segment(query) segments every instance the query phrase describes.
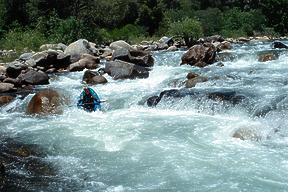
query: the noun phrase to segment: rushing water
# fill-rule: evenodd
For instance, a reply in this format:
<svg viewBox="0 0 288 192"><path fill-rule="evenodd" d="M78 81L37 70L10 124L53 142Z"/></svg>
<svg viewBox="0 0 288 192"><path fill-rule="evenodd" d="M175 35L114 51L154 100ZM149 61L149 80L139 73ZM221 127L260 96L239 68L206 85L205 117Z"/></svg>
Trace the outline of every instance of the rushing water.
<svg viewBox="0 0 288 192"><path fill-rule="evenodd" d="M288 191L288 103L285 98L280 105L263 117L253 117L253 112L262 106L269 104L278 97L287 94L288 84L288 51L278 50L279 59L262 63L258 62L258 54L267 51L272 51L270 42L259 42L250 44L234 45L233 50L226 52L230 58L223 63L225 67L220 67L216 64L203 68L197 68L186 65L180 66L180 58L184 52L159 52L154 54L156 62L149 78L132 80L113 80L107 76L109 84L93 86L101 98L108 101L103 105L103 112L88 113L73 106L66 107L63 115L40 118L25 115L25 108L32 95L23 100L18 100L5 107L0 114L1 132L14 137L20 138L27 143L40 145L49 151L49 155L43 159L57 168L57 176L37 178L47 181L44 186L25 184L28 191L64 191L94 192L155 191L177 191L181 192L196 191L262 191ZM230 106L205 99L196 100L189 98L184 98L176 102L162 101L156 108L150 108L143 104L144 100L153 95L158 95L161 91L174 88L174 82L180 82L185 80L187 73L193 71L209 78L208 82L196 84L195 90L234 90L243 92L249 99L249 104ZM65 93L75 104L82 88L81 81L84 72L77 72L59 76L53 76L49 86ZM234 131L240 128L252 129L261 139L256 141L250 140L243 141L232 137ZM29 177L29 173L18 173L25 174Z"/></svg>

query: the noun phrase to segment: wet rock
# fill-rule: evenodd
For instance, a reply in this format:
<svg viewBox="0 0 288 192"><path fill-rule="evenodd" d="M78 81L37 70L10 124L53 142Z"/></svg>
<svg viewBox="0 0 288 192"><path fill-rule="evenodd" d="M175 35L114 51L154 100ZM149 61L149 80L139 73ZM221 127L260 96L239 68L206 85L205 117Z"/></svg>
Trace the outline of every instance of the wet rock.
<svg viewBox="0 0 288 192"><path fill-rule="evenodd" d="M241 128L237 129L233 134L232 137L237 138L242 140L246 140L259 141L263 138L261 136L255 129L249 128Z"/></svg>
<svg viewBox="0 0 288 192"><path fill-rule="evenodd" d="M144 78L148 78L149 74L149 70L143 67L135 65L135 64L122 61L118 60L114 61L105 63L105 72L107 73L115 79L127 79Z"/></svg>
<svg viewBox="0 0 288 192"><path fill-rule="evenodd" d="M9 95L3 95L5 96L0 96L0 106L6 105L7 104L14 100L14 97Z"/></svg>
<svg viewBox="0 0 288 192"><path fill-rule="evenodd" d="M113 50L121 49L125 49L131 51L129 50L134 50L134 49L131 45L126 42L122 40L120 40L118 41L112 42L109 47Z"/></svg>
<svg viewBox="0 0 288 192"><path fill-rule="evenodd" d="M237 93L238 92L232 91L223 91L219 92L215 92L209 93L207 94L208 98L214 100L223 102L221 101L227 101L235 105L236 104L238 104L245 100L246 98L245 96Z"/></svg>
<svg viewBox="0 0 288 192"><path fill-rule="evenodd" d="M216 62L216 49L214 45L210 43L204 43L206 44L196 45L195 45L188 50L182 57L182 61L181 65L184 64L188 64L192 66L204 67L215 62Z"/></svg>
<svg viewBox="0 0 288 192"><path fill-rule="evenodd" d="M94 71L88 70L86 71L85 71L82 81L87 83L88 84L94 85L99 84L104 84L108 82L106 78L101 75L100 74L100 73Z"/></svg>
<svg viewBox="0 0 288 192"><path fill-rule="evenodd" d="M212 35L214 36L210 36L203 39L204 42L214 43L215 42L223 42L225 39L220 35Z"/></svg>
<svg viewBox="0 0 288 192"><path fill-rule="evenodd" d="M5 174L5 167L1 161L0 163L0 176L4 176Z"/></svg>
<svg viewBox="0 0 288 192"><path fill-rule="evenodd" d="M6 70L6 72L7 76L13 78L17 78L20 74L22 71L23 70L29 69L27 68L29 67L25 64L21 63L17 61L15 61L13 62L8 64L8 66Z"/></svg>
<svg viewBox="0 0 288 192"><path fill-rule="evenodd" d="M170 52L176 51L179 49L175 46L170 46L167 50L168 51L172 51Z"/></svg>
<svg viewBox="0 0 288 192"><path fill-rule="evenodd" d="M153 96L147 99L147 105L150 107L154 107L159 103L161 98L158 96Z"/></svg>
<svg viewBox="0 0 288 192"><path fill-rule="evenodd" d="M44 85L49 84L49 77L45 72L32 70L28 70L27 72L21 74L18 78L21 82L21 84L40 85Z"/></svg>
<svg viewBox="0 0 288 192"><path fill-rule="evenodd" d="M56 91L54 90L49 89L38 92L34 95L30 101L27 108L27 114L42 115L61 114L63 113L63 106L66 101L65 102L65 98Z"/></svg>
<svg viewBox="0 0 288 192"><path fill-rule="evenodd" d="M15 84L13 85L16 87L22 86L21 85L21 80L17 78L16 79L12 78L6 78L2 81L5 83Z"/></svg>
<svg viewBox="0 0 288 192"><path fill-rule="evenodd" d="M14 86L13 84L9 83L0 83L0 93L11 92L15 91Z"/></svg>
<svg viewBox="0 0 288 192"><path fill-rule="evenodd" d="M66 45L62 43L57 43L59 44L45 44L40 46L40 50L43 51L51 49L54 50L59 50L64 51L67 47Z"/></svg>
<svg viewBox="0 0 288 192"><path fill-rule="evenodd" d="M80 60L81 59L81 55L86 54L88 54L93 55L93 51L91 46L89 42L85 39L81 39L77 41L72 43L65 49L64 53L65 55L69 55L71 56L70 59L71 63L74 63Z"/></svg>
<svg viewBox="0 0 288 192"><path fill-rule="evenodd" d="M278 58L275 54L271 53L269 53L265 54L259 55L258 61L260 62L264 62L278 59Z"/></svg>
<svg viewBox="0 0 288 192"><path fill-rule="evenodd" d="M208 81L208 78L200 76L196 76L198 77L191 78L187 80L186 79L185 86L187 88L191 88L196 86L196 84Z"/></svg>
<svg viewBox="0 0 288 192"><path fill-rule="evenodd" d="M288 46L283 43L279 41L276 41L272 43L272 46L275 50L276 48L283 49L288 49Z"/></svg>

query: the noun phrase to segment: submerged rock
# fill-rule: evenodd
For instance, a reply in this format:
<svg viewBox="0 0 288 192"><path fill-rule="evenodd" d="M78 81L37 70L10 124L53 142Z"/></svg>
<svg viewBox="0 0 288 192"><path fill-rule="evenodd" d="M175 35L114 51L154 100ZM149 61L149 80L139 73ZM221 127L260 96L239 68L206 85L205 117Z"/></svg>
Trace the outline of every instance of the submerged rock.
<svg viewBox="0 0 288 192"><path fill-rule="evenodd" d="M33 96L28 105L26 112L28 114L46 115L57 114L62 114L63 112L63 105L65 104L66 100L65 98L56 91L55 90L47 89L48 90L44 90L37 93Z"/></svg>
<svg viewBox="0 0 288 192"><path fill-rule="evenodd" d="M288 46L283 43L279 41L276 41L272 43L272 46L275 50L277 48L281 48L288 49Z"/></svg>
<svg viewBox="0 0 288 192"><path fill-rule="evenodd" d="M3 95L5 96L0 96L0 107L11 102L13 99L14 101L14 97L9 95Z"/></svg>
<svg viewBox="0 0 288 192"><path fill-rule="evenodd" d="M255 129L249 128L241 128L237 129L233 134L232 137L237 138L242 140L246 140L259 141L263 138L262 137Z"/></svg>

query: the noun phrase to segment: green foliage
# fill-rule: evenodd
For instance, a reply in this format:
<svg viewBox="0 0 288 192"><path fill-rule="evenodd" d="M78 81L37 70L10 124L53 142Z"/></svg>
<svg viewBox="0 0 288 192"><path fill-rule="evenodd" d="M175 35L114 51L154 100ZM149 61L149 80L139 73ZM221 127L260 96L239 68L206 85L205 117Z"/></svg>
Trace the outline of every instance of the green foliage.
<svg viewBox="0 0 288 192"><path fill-rule="evenodd" d="M176 22L171 23L168 30L168 33L173 36L178 36L183 37L184 40L187 46L191 47L193 43L202 36L203 36L203 30L200 22L192 18L185 18L184 20Z"/></svg>
<svg viewBox="0 0 288 192"><path fill-rule="evenodd" d="M25 30L18 28L11 30L4 36L0 42L1 47L0 48L3 49L12 49L18 51L16 52L21 52L25 50L27 51L27 49L38 50L41 45L47 43L47 40L44 35L37 31L31 30Z"/></svg>
<svg viewBox="0 0 288 192"><path fill-rule="evenodd" d="M171 35L176 36L191 37L195 39L196 39L200 38L203 34L203 32L202 27L200 22L194 19L190 18L186 18L181 21L171 23L169 27L168 32Z"/></svg>
<svg viewBox="0 0 288 192"><path fill-rule="evenodd" d="M110 33L110 37L113 41L121 39L126 41L130 41L137 37L139 37L147 35L142 27L130 24L129 24L119 29L113 29Z"/></svg>
<svg viewBox="0 0 288 192"><path fill-rule="evenodd" d="M205 10L200 10L195 13L196 16L202 24L203 30L205 36L210 36L220 32L223 26L223 15L220 9L216 8L209 8Z"/></svg>
<svg viewBox="0 0 288 192"><path fill-rule="evenodd" d="M254 31L258 31L263 29L263 24L264 26L265 19L259 10L243 11L237 8L233 8L224 13L224 28L222 31L223 35L228 36L232 34L237 35L250 36L254 34Z"/></svg>

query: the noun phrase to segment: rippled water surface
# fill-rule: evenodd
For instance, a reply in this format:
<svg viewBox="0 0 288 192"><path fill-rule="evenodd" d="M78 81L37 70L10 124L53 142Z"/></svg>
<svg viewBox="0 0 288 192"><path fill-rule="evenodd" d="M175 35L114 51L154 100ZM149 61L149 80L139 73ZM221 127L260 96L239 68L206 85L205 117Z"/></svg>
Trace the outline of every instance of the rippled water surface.
<svg viewBox="0 0 288 192"><path fill-rule="evenodd" d="M273 105L273 101L280 96L286 97L288 86L288 51L278 49L279 59L262 63L258 61L258 54L268 51L276 51L271 49L271 42L258 43L235 45L233 50L224 53L230 58L223 62L224 67L220 67L216 64L201 69L185 65L179 66L181 56L185 52L154 52L155 65L148 79L126 80L115 81L106 75L109 84L93 86L101 98L108 101L103 106L103 112L88 113L73 106L66 107L63 115L42 118L26 116L24 112L25 107L32 95L23 100L18 100L6 107L0 114L1 131L6 134L21 138L28 143L37 144L48 150L49 154L44 160L52 163L58 170L57 176L45 186L37 186L30 191L73 191L94 192L155 191L177 191L181 192L194 191L270 191L288 191L288 121L287 117L288 100L284 99L263 117L257 117L252 114L264 105ZM163 90L174 89L176 84L185 80L187 73L193 71L209 78L209 82L199 83L194 89L198 91L209 90L229 90L238 91L247 96L249 103L233 106L205 99L193 99L185 97L175 102L163 101L155 108L149 108L144 102L149 96L158 95ZM81 82L83 71L61 76L53 77L49 87L57 89L69 96L71 103L75 103L82 88ZM260 139L256 140L242 140L231 137L238 128L253 130ZM12 108L12 112L4 112Z"/></svg>

